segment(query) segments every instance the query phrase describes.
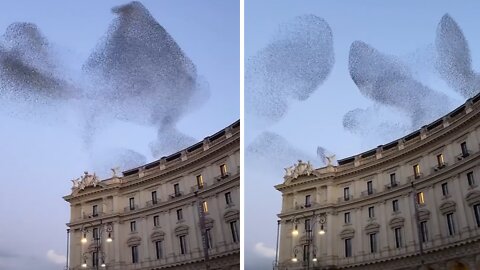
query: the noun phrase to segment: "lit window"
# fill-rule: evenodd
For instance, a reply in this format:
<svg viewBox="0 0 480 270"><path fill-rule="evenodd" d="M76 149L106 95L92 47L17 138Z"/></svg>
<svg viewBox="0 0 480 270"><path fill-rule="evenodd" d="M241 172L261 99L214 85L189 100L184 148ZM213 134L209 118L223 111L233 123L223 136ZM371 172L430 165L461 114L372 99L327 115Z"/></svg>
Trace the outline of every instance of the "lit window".
<svg viewBox="0 0 480 270"><path fill-rule="evenodd" d="M131 247L132 263L138 263L138 246L133 246Z"/></svg>
<svg viewBox="0 0 480 270"><path fill-rule="evenodd" d="M186 254L187 252L186 240L186 236L184 235L180 236L179 237L180 248L181 254Z"/></svg>
<svg viewBox="0 0 480 270"><path fill-rule="evenodd" d="M392 203L393 212L398 212L399 210L399 205L398 200L393 200Z"/></svg>
<svg viewBox="0 0 480 270"><path fill-rule="evenodd" d="M424 242L424 243L428 241L428 236L427 221L423 221L420 223L421 227L421 232L422 242Z"/></svg>
<svg viewBox="0 0 480 270"><path fill-rule="evenodd" d="M414 173L414 177L416 178L419 178L421 174L420 172L420 168L419 164L417 164L413 166Z"/></svg>
<svg viewBox="0 0 480 270"><path fill-rule="evenodd" d="M351 257L352 255L352 247L351 238L348 238L344 240L345 250L345 257Z"/></svg>
<svg viewBox="0 0 480 270"><path fill-rule="evenodd" d="M221 166L220 164L220 168L221 176L224 177L228 176L227 167L227 165L226 164L222 164Z"/></svg>
<svg viewBox="0 0 480 270"><path fill-rule="evenodd" d="M154 227L156 227L160 226L159 221L159 216L157 215L153 217L154 225Z"/></svg>
<svg viewBox="0 0 480 270"><path fill-rule="evenodd" d="M455 226L453 214L454 213L450 213L446 215L447 221L448 230L448 234L451 236L455 234Z"/></svg>
<svg viewBox="0 0 480 270"><path fill-rule="evenodd" d="M425 204L424 193L422 192L418 192L417 195L417 203L423 205L421 204Z"/></svg>
<svg viewBox="0 0 480 270"><path fill-rule="evenodd" d="M136 221L131 221L130 224L130 228L131 232L136 232Z"/></svg>
<svg viewBox="0 0 480 270"><path fill-rule="evenodd" d="M346 212L345 214L344 212L344 220L345 224L350 224L350 212Z"/></svg>
<svg viewBox="0 0 480 270"><path fill-rule="evenodd" d="M177 219L178 221L183 220L183 214L182 209L178 209L177 212Z"/></svg>
<svg viewBox="0 0 480 270"><path fill-rule="evenodd" d="M156 257L157 259L161 259L163 254L162 245L162 241L156 241L155 244L156 253Z"/></svg>
<svg viewBox="0 0 480 270"><path fill-rule="evenodd" d="M441 186L442 190L442 194L443 196L447 196L449 194L448 189L448 183L443 183Z"/></svg>
<svg viewBox="0 0 480 270"><path fill-rule="evenodd" d="M208 213L208 205L207 201L203 201L202 204L202 209L204 213Z"/></svg>
<svg viewBox="0 0 480 270"><path fill-rule="evenodd" d="M225 200L227 205L231 205L233 203L232 199L231 194L232 193L228 192L226 193L225 194Z"/></svg>
<svg viewBox="0 0 480 270"><path fill-rule="evenodd" d="M445 164L444 162L444 158L443 154L439 154L438 156L437 154L437 162L438 168L442 168Z"/></svg>
<svg viewBox="0 0 480 270"><path fill-rule="evenodd" d="M468 172L467 175L468 184L470 187L475 185L475 181L474 177L473 172Z"/></svg>
<svg viewBox="0 0 480 270"><path fill-rule="evenodd" d="M305 207L310 207L311 205L311 195L306 195L305 198Z"/></svg>
<svg viewBox="0 0 480 270"><path fill-rule="evenodd" d="M374 218L375 216L374 210L374 206L372 206L368 208L368 214L369 218Z"/></svg>
<svg viewBox="0 0 480 270"><path fill-rule="evenodd" d="M375 233L373 233L369 235L370 241L370 252L372 253L376 253L377 251L377 234Z"/></svg>
<svg viewBox="0 0 480 270"><path fill-rule="evenodd" d="M202 189L204 186L203 176L201 175L197 175L196 177L197 183L197 185L198 189Z"/></svg>
<svg viewBox="0 0 480 270"><path fill-rule="evenodd" d="M401 228L396 228L394 229L395 239L395 247L397 248L401 248L403 246L402 241L402 232Z"/></svg>

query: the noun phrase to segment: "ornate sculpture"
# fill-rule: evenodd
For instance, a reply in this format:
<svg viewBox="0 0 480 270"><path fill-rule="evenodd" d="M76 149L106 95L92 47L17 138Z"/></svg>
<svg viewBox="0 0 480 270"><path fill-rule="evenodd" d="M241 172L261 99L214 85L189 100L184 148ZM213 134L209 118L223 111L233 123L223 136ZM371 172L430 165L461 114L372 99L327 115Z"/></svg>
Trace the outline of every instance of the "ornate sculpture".
<svg viewBox="0 0 480 270"><path fill-rule="evenodd" d="M285 169L286 172L284 178L286 179L291 178L295 179L302 175L309 175L314 171L313 167L309 161L305 163L306 162L302 162L302 160L298 160L298 163L293 165L293 166L286 168Z"/></svg>
<svg viewBox="0 0 480 270"><path fill-rule="evenodd" d="M332 166L334 161L335 163L336 161L336 156L334 153L333 155L327 156L325 157L327 161L327 166Z"/></svg>
<svg viewBox="0 0 480 270"><path fill-rule="evenodd" d="M91 175L86 171L85 171L83 176L82 176L79 178L72 180L71 180L73 184L72 189L79 189L83 190L87 187L94 186L92 187L96 187L99 182L98 178L95 174Z"/></svg>

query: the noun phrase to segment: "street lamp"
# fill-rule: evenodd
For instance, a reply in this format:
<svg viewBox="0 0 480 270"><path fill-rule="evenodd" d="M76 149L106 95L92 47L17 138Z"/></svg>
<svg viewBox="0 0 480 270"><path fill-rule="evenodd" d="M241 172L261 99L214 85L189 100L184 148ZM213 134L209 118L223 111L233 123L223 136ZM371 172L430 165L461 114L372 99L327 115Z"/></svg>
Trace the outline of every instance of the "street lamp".
<svg viewBox="0 0 480 270"><path fill-rule="evenodd" d="M320 229L318 232L319 235L325 235L324 225L326 222L326 218L325 214L315 214L315 211L313 211L312 215L313 221L311 223L307 216L302 215L293 217L292 221L294 225L294 229L292 230L292 234L294 237L298 235L298 224L300 223L300 219L303 219L305 223L306 243L299 244L294 247L294 256L291 261L294 263L298 262L297 255L299 250L297 249L301 246L303 246L303 252L304 260L307 264L307 270L310 266L310 253L312 253L312 262L315 263L318 261L317 256L317 250L316 246L314 242L314 237L315 225L318 224L320 225Z"/></svg>
<svg viewBox="0 0 480 270"><path fill-rule="evenodd" d="M104 231L109 233L106 239L107 244L113 241L112 235L113 227L111 223L103 224L100 218L100 223L97 228L93 223L89 223L89 227L95 227L91 230L95 246L95 252L86 252L82 254L84 259L81 265L82 268L87 268L88 264L87 263L87 254L92 253L92 257L93 267L98 270L99 265L102 269L106 267L105 258L105 253L102 249L102 235ZM88 242L87 238L87 234L90 230L83 225L82 226L81 230L83 234L82 240L81 238L81 243L84 244ZM99 264L99 255L101 255L101 264Z"/></svg>

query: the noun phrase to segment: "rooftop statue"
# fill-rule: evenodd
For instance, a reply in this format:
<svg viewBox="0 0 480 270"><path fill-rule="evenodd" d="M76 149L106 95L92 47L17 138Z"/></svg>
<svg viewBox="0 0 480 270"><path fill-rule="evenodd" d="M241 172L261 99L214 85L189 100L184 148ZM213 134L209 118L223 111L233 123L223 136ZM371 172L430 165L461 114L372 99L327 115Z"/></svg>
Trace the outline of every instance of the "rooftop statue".
<svg viewBox="0 0 480 270"><path fill-rule="evenodd" d="M98 178L95 174L95 173L92 175L85 171L83 176L82 176L79 178L72 180L71 180L73 184L72 189L79 189L83 190L87 187L94 186L92 187L96 187L99 182Z"/></svg>
<svg viewBox="0 0 480 270"><path fill-rule="evenodd" d="M309 175L314 171L313 167L309 161L307 162L302 162L302 160L298 160L298 163L292 166L285 168L286 173L285 174L284 179L288 179L292 178L295 179L302 175Z"/></svg>

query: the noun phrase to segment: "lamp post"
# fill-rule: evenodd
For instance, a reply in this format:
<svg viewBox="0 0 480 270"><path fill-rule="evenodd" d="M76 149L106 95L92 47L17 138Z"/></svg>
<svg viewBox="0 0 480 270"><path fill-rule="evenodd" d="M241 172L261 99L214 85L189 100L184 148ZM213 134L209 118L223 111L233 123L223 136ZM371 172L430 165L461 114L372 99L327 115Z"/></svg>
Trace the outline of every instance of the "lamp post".
<svg viewBox="0 0 480 270"><path fill-rule="evenodd" d="M293 253L294 255L291 260L294 263L298 262L297 254L299 253L299 247L303 245L303 258L306 263L306 270L310 269L310 255L312 252L312 262L315 263L318 261L317 256L317 248L314 242L315 230L315 225L319 223L320 227L318 231L319 236L325 234L324 226L326 222L326 218L325 214L315 214L315 209L312 214L313 222L306 216L294 216L292 220L293 222L294 228L292 231L292 236L296 238L299 234L298 229L298 224L300 224L300 219L304 220L305 227L306 241L304 244L301 243L294 246Z"/></svg>
<svg viewBox="0 0 480 270"><path fill-rule="evenodd" d="M112 223L103 224L103 220L100 218L100 223L98 227L95 227L93 223L89 223L90 227L94 227L91 229L94 242L95 246L95 251L93 252L88 251L83 253L83 261L81 265L82 268L88 268L87 259L87 254L92 253L92 262L94 269L98 270L100 265L101 268L106 268L105 258L106 254L102 248L102 238L103 232L109 233L106 239L107 244L113 241L112 235L113 229ZM88 243L87 234L90 230L83 224L81 229L82 235L81 243L84 244ZM99 261L101 255L101 264Z"/></svg>

